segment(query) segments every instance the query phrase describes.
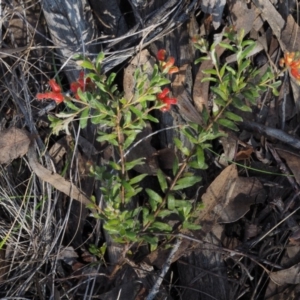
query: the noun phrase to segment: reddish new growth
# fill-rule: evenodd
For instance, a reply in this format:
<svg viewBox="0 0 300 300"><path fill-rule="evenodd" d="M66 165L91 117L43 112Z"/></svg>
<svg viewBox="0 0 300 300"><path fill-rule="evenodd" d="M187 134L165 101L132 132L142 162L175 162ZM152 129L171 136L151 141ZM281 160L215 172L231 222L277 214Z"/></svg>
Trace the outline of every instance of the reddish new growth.
<svg viewBox="0 0 300 300"><path fill-rule="evenodd" d="M279 65L282 67L286 66L289 69L291 76L295 78L298 83L300 83L300 52L288 52L284 54L284 58L281 58L279 62Z"/></svg>
<svg viewBox="0 0 300 300"><path fill-rule="evenodd" d="M49 84L50 86L52 91L50 92L43 93L39 93L35 96L38 100L47 99L51 99L55 101L58 104L64 101L64 96L61 92L61 87L56 83L55 79L51 79L49 80Z"/></svg>
<svg viewBox="0 0 300 300"><path fill-rule="evenodd" d="M164 74L171 74L179 72L178 66L174 66L175 60L175 58L171 56L166 60L166 50L162 49L158 51L157 56L158 61L159 60L160 64L159 64L161 69ZM177 103L177 99L168 97L169 92L171 91L167 88L164 88L162 92L157 94L157 99L161 101L166 105L161 108L161 111L165 112L170 110L172 104L176 104Z"/></svg>

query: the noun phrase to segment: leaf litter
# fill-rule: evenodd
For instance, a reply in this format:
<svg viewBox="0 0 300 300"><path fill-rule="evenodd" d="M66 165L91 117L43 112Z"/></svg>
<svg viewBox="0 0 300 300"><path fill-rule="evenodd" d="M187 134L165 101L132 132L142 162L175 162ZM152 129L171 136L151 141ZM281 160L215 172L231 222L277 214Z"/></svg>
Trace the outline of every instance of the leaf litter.
<svg viewBox="0 0 300 300"><path fill-rule="evenodd" d="M283 89L277 98L267 97L265 101L261 98L255 114L243 114L244 121L234 140L229 134L214 146L222 160L214 159L209 153L209 170L204 174L206 179L193 195L205 206L196 219L203 229L195 232L186 231L181 237L182 242L172 259L171 273L177 276L175 281L167 276L168 284L163 283L160 292L161 298L167 294L171 299L210 299L292 299L299 297L299 224L299 154L294 149L299 149L299 119L296 114L299 110L299 85L288 76L286 82L292 86L291 90ZM27 183L30 174L18 174L14 179L11 173L1 178L3 190L10 191L14 186L15 192L9 197L3 193L1 207L6 213L3 217L1 239L6 241L6 246L1 255L0 261L9 261L16 270L20 279L9 286L11 295L26 296L26 291L35 289L29 282L34 278L34 282L40 282L41 276L33 270L51 263L55 270L61 269L60 279L50 283L64 288L67 276L78 276L82 290L89 288L83 282L87 275L98 274L94 282L99 284L101 299L144 299L152 284L149 277L156 276L152 266L162 268L171 251L160 247L152 253L146 252L137 259L133 258L113 276L96 254L89 254L87 260L83 259L88 247L83 241L86 236L80 219L85 217L81 210L73 223L68 223L67 227L76 227L77 233L67 240L72 246L64 242L56 261L47 259L55 256L56 244L43 243L47 251L39 256L34 248L24 248L11 233L15 220L29 230L20 232L24 241L31 241L31 232L40 231L35 238L39 241L55 241L59 235L55 236L52 230L57 225L50 222L49 212L55 212L53 219L60 225L64 217L75 212L56 191L60 191L83 204L90 204L88 195L91 189L88 181L69 179L61 165L74 141L81 153L75 158L87 162L104 150L92 141L93 131L82 133L81 142L72 140L68 146L59 147L57 139L53 144L49 154L56 153L58 172L54 172L47 157L38 161L32 143L37 143L29 137L34 133L34 123L30 117L38 115L38 110L43 108L40 102L38 109L27 104L32 100L28 91L22 90L24 102L19 100L17 93L11 93L14 105L5 104L1 107L6 114L10 109L23 112L25 121L19 121L18 127L11 127L0 132L0 162L6 170L18 170L28 160L30 170L36 175L34 199L44 198L38 204L43 208L38 217L34 206L28 199L28 208L23 200L31 197L21 183ZM297 9L294 2L261 0L245 1L220 1L208 0L197 6L194 1L186 1L200 28L205 19L206 34L212 39L217 37L216 28L223 29L224 24L233 24L238 31L243 28L249 37L259 41L253 59L261 59L265 65L275 68L283 52L299 50L299 28L293 11ZM194 69L191 98L186 90L181 96L187 101L186 118L200 123L198 111L211 105L209 84L200 82L203 77L202 71L211 66L207 61ZM144 141L131 154L130 160L140 157L141 153L146 157L146 164L135 172L155 174L160 166L157 160L158 153L166 152L168 156L176 157L172 144L153 137ZM28 47L25 43L2 51L2 73L6 74L5 66L13 66L13 54L19 59L24 54L36 58L36 49ZM140 5L131 4L135 17L154 12L154 7L163 7L159 0ZM27 278L16 265L28 266L27 250L42 262L32 268L32 275ZM134 84L132 75L136 66L129 65L124 71L123 83L125 92L131 94ZM147 44L156 43L156 49L171 39L172 22L165 24L166 32L157 34L159 41L147 40ZM127 58L133 55L133 63L138 60L143 66L151 60L151 51L143 50L136 55L129 46ZM87 239L92 238L95 243L101 239L99 223L93 221ZM2 287L14 276L3 262L4 273L0 274ZM106 65L106 71L124 61L117 52ZM125 45L137 45L137 39L120 36ZM36 74L26 57L23 67L36 76L43 72ZM138 137L137 141L153 133L150 127ZM187 69L183 66L180 81L186 82ZM48 71L49 56L44 52L46 63L40 67ZM184 16L185 8L175 5L178 15ZM54 293L70 297L71 291L62 292L55 288ZM62 264L68 262L75 273L69 272ZM101 267L89 266L89 262L101 262ZM4 99L11 88L7 82L7 91L3 90ZM121 298L119 286L128 293ZM113 22L108 28L118 34ZM37 88L28 76L28 81L32 89ZM115 40L114 50L123 47ZM73 165L68 171L78 175ZM173 46L169 50L180 53L179 49ZM199 18L201 9L208 15ZM19 35L12 25L11 34ZM21 253L22 260L17 262L16 257ZM220 61L224 58L224 53L219 52ZM64 59L61 52L55 59ZM172 7L174 1L168 1L168 7ZM30 134L20 127L30 128ZM261 173L254 168L259 163ZM108 159L111 152L105 149ZM58 47L60 39L54 38ZM46 19L52 18L49 11ZM151 14L147 21L154 20ZM179 110L179 114L184 114L184 109ZM108 255L113 248L108 246ZM158 31L160 26L152 24ZM55 205L59 199L59 210ZM28 222L28 216L32 217L32 222ZM16 248L14 256L11 248ZM2 292L1 297L9 296ZM143 54L147 59L141 61ZM294 99L294 103L285 99ZM5 180L9 178L10 186ZM35 112L30 115L31 108ZM221 164L221 170L217 168Z"/></svg>

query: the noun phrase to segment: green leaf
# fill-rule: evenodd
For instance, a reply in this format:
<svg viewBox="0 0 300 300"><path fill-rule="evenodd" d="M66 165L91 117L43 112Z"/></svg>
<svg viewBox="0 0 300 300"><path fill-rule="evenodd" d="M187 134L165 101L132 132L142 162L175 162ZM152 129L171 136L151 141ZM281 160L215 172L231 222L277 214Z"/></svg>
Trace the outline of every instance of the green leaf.
<svg viewBox="0 0 300 300"><path fill-rule="evenodd" d="M222 119L218 119L217 122L221 125L230 129L234 131L239 131L238 127L231 121L230 120L221 118Z"/></svg>
<svg viewBox="0 0 300 300"><path fill-rule="evenodd" d="M199 145L198 144L196 151L196 155L198 164L200 168L205 165L205 159L204 152L201 146Z"/></svg>
<svg viewBox="0 0 300 300"><path fill-rule="evenodd" d="M172 227L168 224L161 222L155 221L157 222L152 223L150 227L152 229L157 229L163 232L170 232L172 231Z"/></svg>
<svg viewBox="0 0 300 300"><path fill-rule="evenodd" d="M166 192L166 191L168 187L165 174L160 170L162 169L158 169L157 171L157 175L160 186L162 191L165 192Z"/></svg>
<svg viewBox="0 0 300 300"><path fill-rule="evenodd" d="M226 117L231 120L234 121L238 122L242 122L243 121L242 117L239 116L231 112L227 111L224 113L225 117Z"/></svg>
<svg viewBox="0 0 300 300"><path fill-rule="evenodd" d="M254 41L253 43L249 43L251 44L241 52L238 52L237 55L237 61L239 62L248 56L249 56L256 46L256 44Z"/></svg>
<svg viewBox="0 0 300 300"><path fill-rule="evenodd" d="M145 96L140 97L138 101L141 102L148 101L152 101L156 100L156 95L152 95L148 94L147 95L143 95Z"/></svg>
<svg viewBox="0 0 300 300"><path fill-rule="evenodd" d="M129 180L129 182L132 186L133 185L140 182L141 181L148 175L146 174L142 174L138 175Z"/></svg>
<svg viewBox="0 0 300 300"><path fill-rule="evenodd" d="M208 168L208 166L205 162L201 165L199 165L197 161L193 160L195 161L189 161L188 164L189 167L196 169L204 170Z"/></svg>
<svg viewBox="0 0 300 300"><path fill-rule="evenodd" d="M152 190L148 188L145 189L145 190L149 197L157 203L161 203L163 199L162 198L161 196Z"/></svg>
<svg viewBox="0 0 300 300"><path fill-rule="evenodd" d="M252 111L251 107L250 107L246 105L241 105L243 106L236 107L240 110L246 112L252 112Z"/></svg>
<svg viewBox="0 0 300 300"><path fill-rule="evenodd" d="M255 98L250 90L244 90L243 92L242 90L242 95L253 104L256 104L256 98Z"/></svg>
<svg viewBox="0 0 300 300"><path fill-rule="evenodd" d="M72 101L66 101L64 102L66 106L76 112L80 110L79 109Z"/></svg>
<svg viewBox="0 0 300 300"><path fill-rule="evenodd" d="M191 201L185 200L175 200L175 207L178 208L182 208L189 211L193 208L192 207Z"/></svg>
<svg viewBox="0 0 300 300"><path fill-rule="evenodd" d="M121 170L121 166L118 164L112 161L110 161L109 164L114 170L120 171Z"/></svg>
<svg viewBox="0 0 300 300"><path fill-rule="evenodd" d="M129 108L137 117L142 118L143 113L141 113L143 112L135 107L136 106L131 105L130 104Z"/></svg>
<svg viewBox="0 0 300 300"><path fill-rule="evenodd" d="M190 187L197 183L198 182L200 182L202 178L199 176L190 176L188 177L180 178L176 183L176 184L173 189L174 190L179 190Z"/></svg>
<svg viewBox="0 0 300 300"><path fill-rule="evenodd" d="M105 134L107 133L100 133L104 135L98 136L96 140L99 142L108 141L115 140L117 138L117 134L115 133Z"/></svg>
<svg viewBox="0 0 300 300"><path fill-rule="evenodd" d="M132 145L132 144L136 138L137 134L137 132L132 132L132 134L128 136L125 140L124 144L123 145L124 150L125 150Z"/></svg>
<svg viewBox="0 0 300 300"><path fill-rule="evenodd" d="M96 60L96 67L99 72L100 72L101 67L101 63L102 63L105 57L105 54L102 52L100 52L97 57Z"/></svg>
<svg viewBox="0 0 300 300"><path fill-rule="evenodd" d="M277 89L276 88L272 88L272 92L274 96L279 96L279 93Z"/></svg>
<svg viewBox="0 0 300 300"><path fill-rule="evenodd" d="M116 73L111 73L108 78L107 81L107 83L110 87L112 85L115 79L116 75Z"/></svg>
<svg viewBox="0 0 300 300"><path fill-rule="evenodd" d="M217 105L222 106L220 107L225 107L226 106L226 102L219 97L217 97L214 99L214 103Z"/></svg>
<svg viewBox="0 0 300 300"><path fill-rule="evenodd" d="M167 200L167 205L168 209L173 211L175 208L175 199L173 195L171 194L169 194Z"/></svg>
<svg viewBox="0 0 300 300"><path fill-rule="evenodd" d="M135 166L139 165L143 165L145 162L144 163L144 158L142 157L143 158L139 158L132 161L128 162L125 163L125 167L126 171L128 171L135 167Z"/></svg>
<svg viewBox="0 0 300 300"><path fill-rule="evenodd" d="M174 141L175 145L184 155L189 156L190 152L190 151L187 147L183 147L183 145L181 141L182 140L177 139L179 138L174 138Z"/></svg>
<svg viewBox="0 0 300 300"><path fill-rule="evenodd" d="M219 45L223 48L230 50L234 52L235 50L235 48L231 45L227 43L223 42L219 42Z"/></svg>
<svg viewBox="0 0 300 300"><path fill-rule="evenodd" d="M212 61L214 66L218 67L219 66L218 61L217 55L216 53L215 46L216 45L212 44L211 49L211 59Z"/></svg>
<svg viewBox="0 0 300 300"><path fill-rule="evenodd" d="M197 64L204 61L208 61L211 59L209 57L205 56L203 57L199 57L201 58L196 59L194 63Z"/></svg>
<svg viewBox="0 0 300 300"><path fill-rule="evenodd" d="M79 120L80 128L84 129L87 125L87 124L89 117L89 110L91 109L88 108L84 109L80 116L80 122Z"/></svg>
<svg viewBox="0 0 300 300"><path fill-rule="evenodd" d="M126 238L127 237L130 241L134 242L137 242L138 241L137 234L136 232L132 231L126 230L124 234Z"/></svg>
<svg viewBox="0 0 300 300"><path fill-rule="evenodd" d="M143 235L142 238L143 239L148 243L151 245L157 245L158 243L158 237L154 236Z"/></svg>
<svg viewBox="0 0 300 300"><path fill-rule="evenodd" d="M179 168L179 163L178 158L176 155L172 166L172 171L174 176L175 176Z"/></svg>
<svg viewBox="0 0 300 300"><path fill-rule="evenodd" d="M220 70L220 77L223 78L225 72L226 66L227 68L227 63L225 63Z"/></svg>
<svg viewBox="0 0 300 300"><path fill-rule="evenodd" d="M201 80L202 83L211 81L212 82L217 82L219 81L215 78L211 77L206 77Z"/></svg>
<svg viewBox="0 0 300 300"><path fill-rule="evenodd" d="M86 69L93 70L95 69L94 64L89 60L86 59L81 62L81 67Z"/></svg>
<svg viewBox="0 0 300 300"><path fill-rule="evenodd" d="M225 101L229 100L228 99L228 94L216 87L211 87L211 89L215 94L219 96Z"/></svg>
<svg viewBox="0 0 300 300"><path fill-rule="evenodd" d="M158 81L157 86L161 86L166 85L170 83L170 80L165 78L161 78L159 82Z"/></svg>
<svg viewBox="0 0 300 300"><path fill-rule="evenodd" d="M236 70L234 69L230 66L226 65L226 69L231 73L233 74L231 75L236 75Z"/></svg>
<svg viewBox="0 0 300 300"><path fill-rule="evenodd" d="M216 75L217 77L218 74L216 70L214 69L208 69L206 70L202 70L202 73L210 75Z"/></svg>
<svg viewBox="0 0 300 300"><path fill-rule="evenodd" d="M240 76L241 73L248 67L249 67L249 66L251 62L248 58L247 60L243 61L240 67L239 68L238 73L239 71L238 75L239 74L238 76Z"/></svg>
<svg viewBox="0 0 300 300"><path fill-rule="evenodd" d="M170 215L170 214L174 213L174 211L168 210L161 210L158 214L157 216L161 218L165 218L165 217Z"/></svg>
<svg viewBox="0 0 300 300"><path fill-rule="evenodd" d="M274 88L278 88L281 84L282 83L281 80L279 80L274 82L270 85Z"/></svg>
<svg viewBox="0 0 300 300"><path fill-rule="evenodd" d="M184 223L183 221L182 228L185 229L196 230L200 230L202 228L201 225L194 224L187 221L185 221Z"/></svg>
<svg viewBox="0 0 300 300"><path fill-rule="evenodd" d="M260 83L263 83L268 80L271 74L271 70L268 66L268 68L264 74L260 77Z"/></svg>
<svg viewBox="0 0 300 300"><path fill-rule="evenodd" d="M146 114L146 119L150 121L155 123L159 123L159 120L151 115L152 114Z"/></svg>
<svg viewBox="0 0 300 300"><path fill-rule="evenodd" d="M202 118L205 125L207 125L210 117L209 113L206 107L207 106L204 106L201 113Z"/></svg>

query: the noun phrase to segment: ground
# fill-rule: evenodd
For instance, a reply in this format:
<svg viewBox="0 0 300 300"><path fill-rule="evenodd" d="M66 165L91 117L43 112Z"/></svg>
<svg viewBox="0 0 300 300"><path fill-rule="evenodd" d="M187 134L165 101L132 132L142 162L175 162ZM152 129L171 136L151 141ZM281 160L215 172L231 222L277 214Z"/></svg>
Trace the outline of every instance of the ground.
<svg viewBox="0 0 300 300"><path fill-rule="evenodd" d="M299 183L299 106L300 79L298 5L296 1L256 0L248 1L228 0L182 1L168 0L139 1L95 0L70 1L34 0L25 2L14 0L1 3L2 17L0 61L2 99L1 103L0 160L1 165L0 204L0 296L27 299L217 299L299 299ZM114 80L124 99L134 99L138 88L136 84L143 76L133 76L140 67L147 85L157 63L163 72L164 60L174 57L174 73L165 75L170 81L168 94L163 95L162 102L170 104L165 111L155 110L150 102L137 108L152 110L144 129L136 136L128 153L123 152L123 141L116 146L109 143L108 135L115 130L100 118L99 123L88 121L94 109L71 118L70 113L81 99L77 87L104 95L105 90L80 76L82 61L73 59L76 53L86 58L85 73L89 68L89 62L94 63L101 51L101 75L117 74ZM158 216L157 231L147 231L151 227L139 213L131 220L138 221L141 229L125 244L114 239L113 227L123 229L130 223L122 222L110 223L100 214L108 205L104 188L107 177L92 176L92 171L113 161L122 166L142 156L145 163L121 174L123 180L120 189L141 174L147 174L139 183L140 190L123 209L160 213L172 210L172 214ZM234 98L232 85L223 100L224 91L216 81L206 81L210 69L216 69L213 60L195 61L204 55L199 49L203 42L208 46L221 41L233 46L233 41L223 36L230 32L237 36L243 32L243 39L254 45L245 58L258 74L249 84L252 88ZM221 67L225 65L223 78L232 78L239 67L239 55L232 55L231 48L215 47L216 59ZM189 204L197 212L191 222L195 227L184 228L181 214ZM207 143L194 141L203 131L218 128L215 138ZM226 101L232 105L223 105L231 114L218 123L217 109ZM69 114L59 128L53 126L53 119L63 113ZM261 79L266 72L270 78L266 88L260 88ZM140 114L131 109L127 122ZM198 166L191 165L194 150ZM147 233L149 242L138 242ZM164 48L166 57L156 56ZM99 139L99 130L108 138ZM112 191L116 182L112 180L109 185ZM114 103L110 102L106 109L114 108Z"/></svg>

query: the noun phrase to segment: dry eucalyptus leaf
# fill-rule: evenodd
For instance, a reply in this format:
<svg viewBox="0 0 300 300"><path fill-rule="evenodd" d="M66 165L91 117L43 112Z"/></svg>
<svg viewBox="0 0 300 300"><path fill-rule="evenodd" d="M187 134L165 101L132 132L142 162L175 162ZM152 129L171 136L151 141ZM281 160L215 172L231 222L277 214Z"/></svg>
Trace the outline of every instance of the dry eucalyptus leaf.
<svg viewBox="0 0 300 300"><path fill-rule="evenodd" d="M226 195L226 199L224 205L219 204L214 208L214 212L218 214L219 216L218 222L223 223L231 223L236 221L243 217L250 209L250 206L254 204L261 203L265 200L266 195L263 189L262 185L256 178L242 177L238 177L235 185L233 189L231 194Z"/></svg>
<svg viewBox="0 0 300 300"><path fill-rule="evenodd" d="M257 15L254 8L253 7L249 8L248 7L245 1L227 0L227 3L229 7L232 17L233 24L237 30L243 29L246 35L247 34L248 34L252 28Z"/></svg>
<svg viewBox="0 0 300 300"><path fill-rule="evenodd" d="M264 20L267 21L270 26L272 30L274 35L279 39L281 38L281 32L285 25L285 21L276 9L272 3L268 0L252 0L253 2L256 6L261 12L261 14Z"/></svg>
<svg viewBox="0 0 300 300"><path fill-rule="evenodd" d="M17 158L20 157L24 156L27 152L31 141L30 140L28 133L24 130L16 128L17 127L14 127L7 129L0 132L0 164L3 164L8 163Z"/></svg>
<svg viewBox="0 0 300 300"><path fill-rule="evenodd" d="M300 282L300 264L296 264L290 268L282 270L275 272L271 272L269 275L272 281L278 285L289 284L299 284Z"/></svg>
<svg viewBox="0 0 300 300"><path fill-rule="evenodd" d="M264 200L265 194L262 186L259 181L255 178L238 177L236 165L232 164L224 169L208 188L206 192L202 197L204 208L199 215L198 221L201 226L203 223L203 229L208 229L214 225L217 221L221 223L229 223L237 221L247 213L250 209L250 205Z"/></svg>
<svg viewBox="0 0 300 300"><path fill-rule="evenodd" d="M283 29L279 40L282 50L290 52L295 51L299 51L300 45L300 31L299 26L292 16L290 15L289 15L286 22L284 29Z"/></svg>
<svg viewBox="0 0 300 300"><path fill-rule="evenodd" d="M279 156L285 160L287 165L292 172L298 184L300 184L300 156L296 154L286 150L276 148L276 150L279 155Z"/></svg>

